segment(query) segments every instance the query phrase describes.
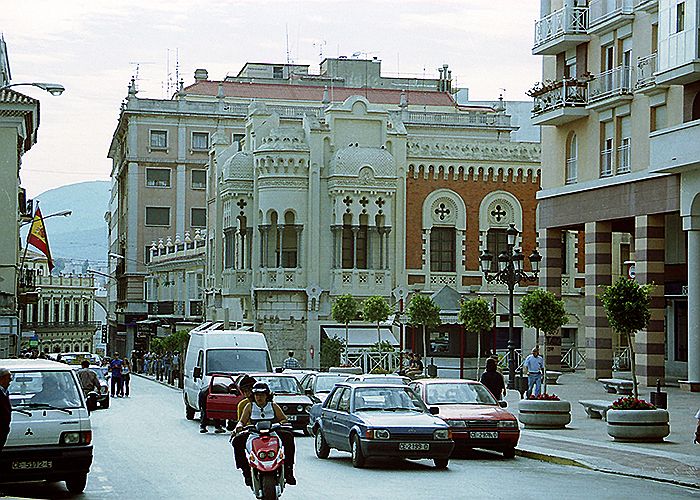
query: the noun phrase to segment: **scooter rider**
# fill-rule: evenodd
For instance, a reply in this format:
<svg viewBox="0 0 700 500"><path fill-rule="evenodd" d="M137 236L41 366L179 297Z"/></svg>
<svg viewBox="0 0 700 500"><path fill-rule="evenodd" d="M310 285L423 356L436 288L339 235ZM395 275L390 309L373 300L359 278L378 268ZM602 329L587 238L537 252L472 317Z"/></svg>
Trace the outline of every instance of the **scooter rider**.
<svg viewBox="0 0 700 500"><path fill-rule="evenodd" d="M275 423L284 424L288 423L286 416L279 406L272 401L273 396L268 384L261 382L256 382L252 389L254 401L246 405L235 429L237 435L247 426L262 421L268 421ZM293 474L295 447L293 435L291 431L281 429L276 431L282 443L285 454L285 482L290 485L296 485L296 480ZM245 459L241 465L244 478L247 485L252 485L251 472L248 463Z"/></svg>

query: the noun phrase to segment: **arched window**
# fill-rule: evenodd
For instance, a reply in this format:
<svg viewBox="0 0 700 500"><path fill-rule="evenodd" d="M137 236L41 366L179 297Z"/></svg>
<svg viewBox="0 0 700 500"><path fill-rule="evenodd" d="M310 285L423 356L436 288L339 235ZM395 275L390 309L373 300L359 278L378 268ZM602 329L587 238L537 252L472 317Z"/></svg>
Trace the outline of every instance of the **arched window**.
<svg viewBox="0 0 700 500"><path fill-rule="evenodd" d="M89 344L84 344L83 349L84 352L91 352L91 349Z"/></svg>
<svg viewBox="0 0 700 500"><path fill-rule="evenodd" d="M280 259L279 249L280 247L279 243L280 239L278 224L278 215L274 210L270 215L270 224L267 242L267 258L266 267L274 268L279 267Z"/></svg>
<svg viewBox="0 0 700 500"><path fill-rule="evenodd" d="M354 253L355 255L354 237L352 223L352 214L344 214L343 218L342 235L342 259L341 257L342 268L347 269L354 269Z"/></svg>
<svg viewBox="0 0 700 500"><path fill-rule="evenodd" d="M282 231L282 267L287 268L294 268L298 267L297 259L298 255L298 245L297 228L295 224L295 217L293 212L287 211L284 216L284 225Z"/></svg>
<svg viewBox="0 0 700 500"><path fill-rule="evenodd" d="M464 250L462 246L463 236L466 229L466 207L461 197L456 193L448 189L440 189L431 193L425 200L423 204L423 229L429 252L426 259L431 273L434 272L438 273L443 272L452 273L457 271L457 266L462 260L461 255Z"/></svg>
<svg viewBox="0 0 700 500"><path fill-rule="evenodd" d="M572 132L567 139L566 150L566 184L577 183L577 139L576 134Z"/></svg>
<svg viewBox="0 0 700 500"><path fill-rule="evenodd" d="M357 233L355 245L356 257L356 267L359 269L368 269L368 216L365 214L361 214L359 220L360 224Z"/></svg>

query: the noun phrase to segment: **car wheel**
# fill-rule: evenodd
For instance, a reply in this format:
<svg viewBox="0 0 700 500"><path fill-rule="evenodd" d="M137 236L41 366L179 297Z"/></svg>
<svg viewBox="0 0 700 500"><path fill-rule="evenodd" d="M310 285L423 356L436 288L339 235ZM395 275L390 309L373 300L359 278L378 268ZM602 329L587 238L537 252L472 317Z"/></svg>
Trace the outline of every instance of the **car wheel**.
<svg viewBox="0 0 700 500"><path fill-rule="evenodd" d="M66 486L69 492L73 494L79 494L83 492L86 486L87 480L87 474L81 474L70 478L65 480Z"/></svg>
<svg viewBox="0 0 700 500"><path fill-rule="evenodd" d="M322 431L319 427L315 434L315 451L317 458L324 459L328 458L330 452L330 448L325 439Z"/></svg>
<svg viewBox="0 0 700 500"><path fill-rule="evenodd" d="M515 456L515 448L507 448L503 450L503 457L507 459L513 459Z"/></svg>
<svg viewBox="0 0 700 500"><path fill-rule="evenodd" d="M448 466L449 459L447 458L434 458L433 460L434 464L437 469L446 469Z"/></svg>
<svg viewBox="0 0 700 500"><path fill-rule="evenodd" d="M352 460L353 467L358 468L363 468L366 460L362 452L360 440L358 436L355 433L352 438L351 446Z"/></svg>

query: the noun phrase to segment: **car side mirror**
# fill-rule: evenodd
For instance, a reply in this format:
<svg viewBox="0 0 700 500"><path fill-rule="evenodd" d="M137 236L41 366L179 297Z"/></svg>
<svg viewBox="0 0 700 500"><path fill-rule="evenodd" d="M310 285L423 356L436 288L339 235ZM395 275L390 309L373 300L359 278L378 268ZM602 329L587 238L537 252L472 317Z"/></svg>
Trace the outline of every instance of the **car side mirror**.
<svg viewBox="0 0 700 500"><path fill-rule="evenodd" d="M507 401L499 401L498 403L501 408L506 408L508 405Z"/></svg>
<svg viewBox="0 0 700 500"><path fill-rule="evenodd" d="M196 366L193 370L193 377L195 380L203 378L202 377L202 368L198 366Z"/></svg>
<svg viewBox="0 0 700 500"><path fill-rule="evenodd" d="M434 415L438 415L439 413L439 407L433 406L428 408L430 409L429 410L430 414Z"/></svg>

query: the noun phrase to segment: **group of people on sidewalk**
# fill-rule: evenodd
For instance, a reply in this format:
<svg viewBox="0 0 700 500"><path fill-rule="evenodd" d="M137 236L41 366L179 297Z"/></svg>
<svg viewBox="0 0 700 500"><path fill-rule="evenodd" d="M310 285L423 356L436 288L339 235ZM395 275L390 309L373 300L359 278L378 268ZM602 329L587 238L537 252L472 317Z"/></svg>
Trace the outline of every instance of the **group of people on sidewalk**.
<svg viewBox="0 0 700 500"><path fill-rule="evenodd" d="M136 367L136 373L152 376L157 380L182 388L182 370L184 360L179 351L168 351L163 353L136 351L132 351L132 365Z"/></svg>

